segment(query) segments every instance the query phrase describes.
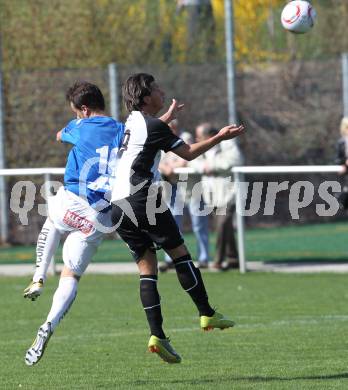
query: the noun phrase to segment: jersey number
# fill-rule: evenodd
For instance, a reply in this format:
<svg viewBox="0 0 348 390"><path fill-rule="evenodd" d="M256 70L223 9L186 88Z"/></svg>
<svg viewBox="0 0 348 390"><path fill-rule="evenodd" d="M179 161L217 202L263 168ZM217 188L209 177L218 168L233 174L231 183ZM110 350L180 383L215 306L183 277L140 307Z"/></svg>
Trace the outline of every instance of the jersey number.
<svg viewBox="0 0 348 390"><path fill-rule="evenodd" d="M129 129L126 129L123 136L122 145L120 149L120 152L122 152L128 149L128 145L130 138L130 136L131 134Z"/></svg>
<svg viewBox="0 0 348 390"><path fill-rule="evenodd" d="M112 149L109 157L109 147L107 146L103 146L102 148L96 149L96 153L100 155L99 162L99 169L98 171L100 175L110 175L112 174L117 162L117 154L119 149L117 147Z"/></svg>
<svg viewBox="0 0 348 390"><path fill-rule="evenodd" d="M98 171L99 175L96 180L88 184L88 188L95 191L110 191L110 179L114 174L117 163L117 157L118 149L117 147L112 149L109 156L109 146L103 146L102 148L96 149L96 153L100 155L99 160L99 166Z"/></svg>

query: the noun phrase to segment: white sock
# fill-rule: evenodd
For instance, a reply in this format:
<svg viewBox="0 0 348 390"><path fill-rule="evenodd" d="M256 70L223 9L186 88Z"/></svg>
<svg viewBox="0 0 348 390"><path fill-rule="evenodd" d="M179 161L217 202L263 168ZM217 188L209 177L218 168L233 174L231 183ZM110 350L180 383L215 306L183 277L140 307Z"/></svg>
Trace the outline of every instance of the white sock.
<svg viewBox="0 0 348 390"><path fill-rule="evenodd" d="M47 318L46 322L51 322L51 327L52 331L53 331L68 311L76 297L77 293L78 282L76 278L68 276L70 277L60 277L59 285L53 297L52 306Z"/></svg>
<svg viewBox="0 0 348 390"><path fill-rule="evenodd" d="M36 282L40 279L46 280L46 274L52 258L59 244L61 236L60 232L56 229L53 223L47 218L44 224L38 237L36 251L36 269L33 277L33 281Z"/></svg>

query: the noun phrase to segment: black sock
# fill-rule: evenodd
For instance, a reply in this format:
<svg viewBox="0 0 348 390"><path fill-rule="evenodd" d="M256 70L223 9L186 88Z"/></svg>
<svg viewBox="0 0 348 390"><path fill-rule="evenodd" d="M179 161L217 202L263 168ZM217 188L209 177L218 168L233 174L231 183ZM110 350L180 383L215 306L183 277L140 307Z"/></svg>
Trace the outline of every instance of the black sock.
<svg viewBox="0 0 348 390"><path fill-rule="evenodd" d="M142 304L146 314L150 329L152 335L156 336L162 339L166 338L162 328L163 319L161 314L160 297L157 288L157 275L140 275L140 296Z"/></svg>
<svg viewBox="0 0 348 390"><path fill-rule="evenodd" d="M198 310L200 315L211 316L216 312L210 305L208 301L208 296L202 279L200 270L196 268L192 261L191 257L189 254L173 260L176 270L179 281L184 290L190 295Z"/></svg>

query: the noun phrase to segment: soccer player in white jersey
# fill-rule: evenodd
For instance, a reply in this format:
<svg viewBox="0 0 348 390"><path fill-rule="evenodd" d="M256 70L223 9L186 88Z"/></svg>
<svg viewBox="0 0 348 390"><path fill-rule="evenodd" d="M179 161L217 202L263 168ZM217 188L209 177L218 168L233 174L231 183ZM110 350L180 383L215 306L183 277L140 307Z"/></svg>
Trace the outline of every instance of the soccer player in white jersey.
<svg viewBox="0 0 348 390"><path fill-rule="evenodd" d="M59 285L54 295L52 305L46 320L40 327L33 344L26 352L25 361L27 365L34 365L41 359L49 339L57 325L70 308L77 294L78 282L88 265L102 239L104 232L102 227L110 227L111 222L108 192L110 188L109 180L112 167L108 163L109 158L117 153L123 135L124 125L105 115L104 111L105 107L104 98L98 87L87 82L78 82L67 91L67 99L77 118L68 123L66 127L57 134L57 140L69 143L73 145L68 157L64 179L64 187L60 188L56 196L50 198L48 202L48 217L39 235L37 247L37 259L36 270L32 282L24 292L24 297L34 300L40 295L46 276L48 265L59 243L62 233L70 232L63 245L63 257L64 265L60 278Z"/></svg>
<svg viewBox="0 0 348 390"><path fill-rule="evenodd" d="M151 334L147 349L157 354L167 363L179 363L181 358L171 345L162 328L163 321L159 294L157 288L157 259L155 249L160 247L164 249L173 260L179 281L184 290L189 294L199 312L201 328L207 330L215 328L223 329L234 326L234 322L214 310L210 305L200 271L194 264L169 208L164 207L164 211L155 213L165 206L160 189L155 183L159 178L158 165L162 150L166 152L170 151L187 160L192 160L222 141L234 138L243 133L245 127L233 125L224 127L214 136L206 140L189 145L173 133L164 122L154 117L164 107L164 93L150 74L139 73L129 77L123 88L123 98L130 115L126 121L123 144L120 150L116 176L112 190L112 223L118 226L117 231L121 237L127 244L138 266L140 275L140 295L149 325Z"/></svg>

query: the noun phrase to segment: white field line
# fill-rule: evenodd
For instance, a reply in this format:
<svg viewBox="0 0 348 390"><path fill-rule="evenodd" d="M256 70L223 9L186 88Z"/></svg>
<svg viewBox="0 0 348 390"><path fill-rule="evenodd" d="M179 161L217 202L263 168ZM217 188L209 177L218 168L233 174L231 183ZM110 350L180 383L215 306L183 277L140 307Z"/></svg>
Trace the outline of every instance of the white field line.
<svg viewBox="0 0 348 390"><path fill-rule="evenodd" d="M327 323L340 321L341 322L348 322L348 315L323 315L325 316L313 317L307 316L303 318L298 318L273 321L269 323L255 323L236 325L234 329L263 329L278 328L286 326L297 326L320 325ZM132 336L138 336L142 335L147 336L148 334L147 330L140 330L136 331L102 333L98 332L91 333L86 331L82 334L68 335L60 335L54 336L54 340L61 341L77 339L82 340L94 338L96 339L101 338L106 338L104 339ZM167 334L186 332L195 332L200 331L199 326L194 327L172 328L165 329ZM0 340L0 345L8 345L15 344L30 343L35 336L34 334L32 339L28 339L4 340Z"/></svg>

